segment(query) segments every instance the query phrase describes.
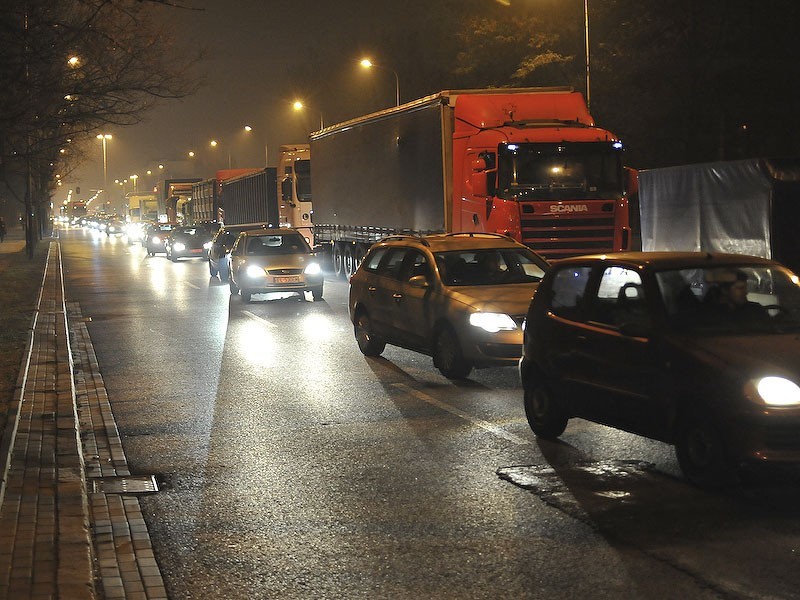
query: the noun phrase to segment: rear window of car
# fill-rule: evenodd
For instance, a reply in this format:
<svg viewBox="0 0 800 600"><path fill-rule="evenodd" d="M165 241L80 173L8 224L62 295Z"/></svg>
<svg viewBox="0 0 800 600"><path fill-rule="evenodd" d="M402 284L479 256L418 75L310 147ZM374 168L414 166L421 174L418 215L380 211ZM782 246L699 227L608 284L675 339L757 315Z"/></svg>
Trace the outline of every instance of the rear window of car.
<svg viewBox="0 0 800 600"><path fill-rule="evenodd" d="M582 305L591 273L591 267L576 267L560 269L555 273L551 284L550 309L554 314L568 319L579 320L583 318L582 311Z"/></svg>

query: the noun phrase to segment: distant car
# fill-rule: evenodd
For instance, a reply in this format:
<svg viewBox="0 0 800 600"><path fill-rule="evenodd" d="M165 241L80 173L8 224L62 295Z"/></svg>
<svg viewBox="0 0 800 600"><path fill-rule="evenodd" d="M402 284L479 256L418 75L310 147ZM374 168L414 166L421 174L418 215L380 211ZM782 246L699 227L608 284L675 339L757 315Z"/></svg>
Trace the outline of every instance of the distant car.
<svg viewBox="0 0 800 600"><path fill-rule="evenodd" d="M218 277L223 282L227 282L229 278L229 254L239 234L243 231L251 230L255 228L252 224L243 226L224 226L218 229L212 238L210 246L208 250L208 260L210 277Z"/></svg>
<svg viewBox="0 0 800 600"><path fill-rule="evenodd" d="M555 438L563 434L569 418L579 417L676 445L677 460L687 480L699 486L715 487L733 481L739 468L749 462L800 462L800 289L796 275L776 262L749 256L699 253L621 253L567 259L556 262L536 292L527 315L523 356L520 362L526 416L533 431L542 438Z"/></svg>
<svg viewBox="0 0 800 600"><path fill-rule="evenodd" d="M303 292L310 291L314 301L322 300L324 279L320 265L302 234L295 229L261 229L245 231L239 234L230 254L230 274L229 285L231 294L240 294L243 302L249 302L253 294L277 292Z"/></svg>
<svg viewBox="0 0 800 600"><path fill-rule="evenodd" d="M105 231L107 235L123 235L126 230L126 225L123 220L117 219L108 219L105 223Z"/></svg>
<svg viewBox="0 0 800 600"><path fill-rule="evenodd" d="M390 237L372 246L350 282L349 312L357 342L363 354L370 356L380 355L388 343L432 355L435 366L448 378L457 379L466 377L474 367L516 366L522 352L522 323L532 295L548 268L548 263L528 248L508 237L489 233L464 233L443 235Z"/></svg>
<svg viewBox="0 0 800 600"><path fill-rule="evenodd" d="M164 244L166 257L176 263L181 258L186 257L208 259L208 251L211 246L211 240L214 234L213 227L207 224L199 224L188 226L181 226L174 228L166 239Z"/></svg>
<svg viewBox="0 0 800 600"><path fill-rule="evenodd" d="M177 225L177 223L154 223L147 226L145 230L142 242L149 256L153 256L157 253L165 253L165 242L170 233Z"/></svg>

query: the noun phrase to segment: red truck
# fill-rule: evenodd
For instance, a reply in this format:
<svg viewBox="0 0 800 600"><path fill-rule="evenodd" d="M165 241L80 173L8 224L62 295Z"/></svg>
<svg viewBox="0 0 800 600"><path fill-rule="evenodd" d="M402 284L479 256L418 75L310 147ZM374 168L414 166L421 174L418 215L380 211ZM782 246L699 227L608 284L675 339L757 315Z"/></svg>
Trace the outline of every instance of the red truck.
<svg viewBox="0 0 800 600"><path fill-rule="evenodd" d="M350 277L370 244L387 234L408 233L487 231L508 234L549 259L589 253L625 250L630 247L630 235L627 185L630 178L623 164L623 145L616 135L595 125L581 94L567 87L444 91L412 102L335 125L311 134L314 239L319 250L330 253L335 273Z"/></svg>

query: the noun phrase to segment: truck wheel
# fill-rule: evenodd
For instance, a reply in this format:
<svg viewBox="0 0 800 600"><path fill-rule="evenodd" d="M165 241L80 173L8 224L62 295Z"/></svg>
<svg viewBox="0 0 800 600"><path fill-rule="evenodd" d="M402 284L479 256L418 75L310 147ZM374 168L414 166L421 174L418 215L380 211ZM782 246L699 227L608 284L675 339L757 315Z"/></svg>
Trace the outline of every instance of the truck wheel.
<svg viewBox="0 0 800 600"><path fill-rule="evenodd" d="M355 248L351 245L345 248L343 255L343 268L345 279L349 280L352 276L356 269Z"/></svg>
<svg viewBox="0 0 800 600"><path fill-rule="evenodd" d="M322 300L323 296L323 286L319 286L311 289L312 297L314 301L318 301Z"/></svg>
<svg viewBox="0 0 800 600"><path fill-rule="evenodd" d="M357 315L354 327L354 334L360 350L366 356L379 356L384 350L387 342L380 337L372 333L372 329L371 322L367 313L363 311Z"/></svg>
<svg viewBox="0 0 800 600"><path fill-rule="evenodd" d="M544 381L536 381L525 389L524 396L524 408L528 423L534 433L539 437L552 440L558 438L565 430L568 420L562 408L557 400L552 394Z"/></svg>
<svg viewBox="0 0 800 600"><path fill-rule="evenodd" d="M333 268L335 276L340 279L343 275L343 261L342 252L340 244L333 243L332 256Z"/></svg>
<svg viewBox="0 0 800 600"><path fill-rule="evenodd" d="M445 326L440 331L436 337L434 344L433 362L435 367L439 369L442 374L449 379L461 379L466 378L472 369L472 365L465 360L462 353L458 339L454 331L449 326Z"/></svg>

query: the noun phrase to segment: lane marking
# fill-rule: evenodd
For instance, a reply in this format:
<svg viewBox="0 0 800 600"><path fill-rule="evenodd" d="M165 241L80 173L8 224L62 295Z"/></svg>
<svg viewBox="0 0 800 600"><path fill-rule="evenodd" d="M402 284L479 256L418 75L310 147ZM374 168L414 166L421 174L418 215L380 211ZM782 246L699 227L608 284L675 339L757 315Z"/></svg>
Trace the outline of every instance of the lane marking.
<svg viewBox="0 0 800 600"><path fill-rule="evenodd" d="M420 400L443 410L461 418L485 430L494 435L517 445L530 445L531 441L512 434L489 422L476 418L461 410L451 405L441 401L425 393L401 383L394 383L390 385L411 395Z"/></svg>
<svg viewBox="0 0 800 600"><path fill-rule="evenodd" d="M242 311L242 314L253 320L254 320L268 327L273 328L277 328L277 325L249 311L244 310L246 311Z"/></svg>
<svg viewBox="0 0 800 600"><path fill-rule="evenodd" d="M187 285L197 290L200 290L201 288L195 284L194 284L190 282L186 282L186 286Z"/></svg>

